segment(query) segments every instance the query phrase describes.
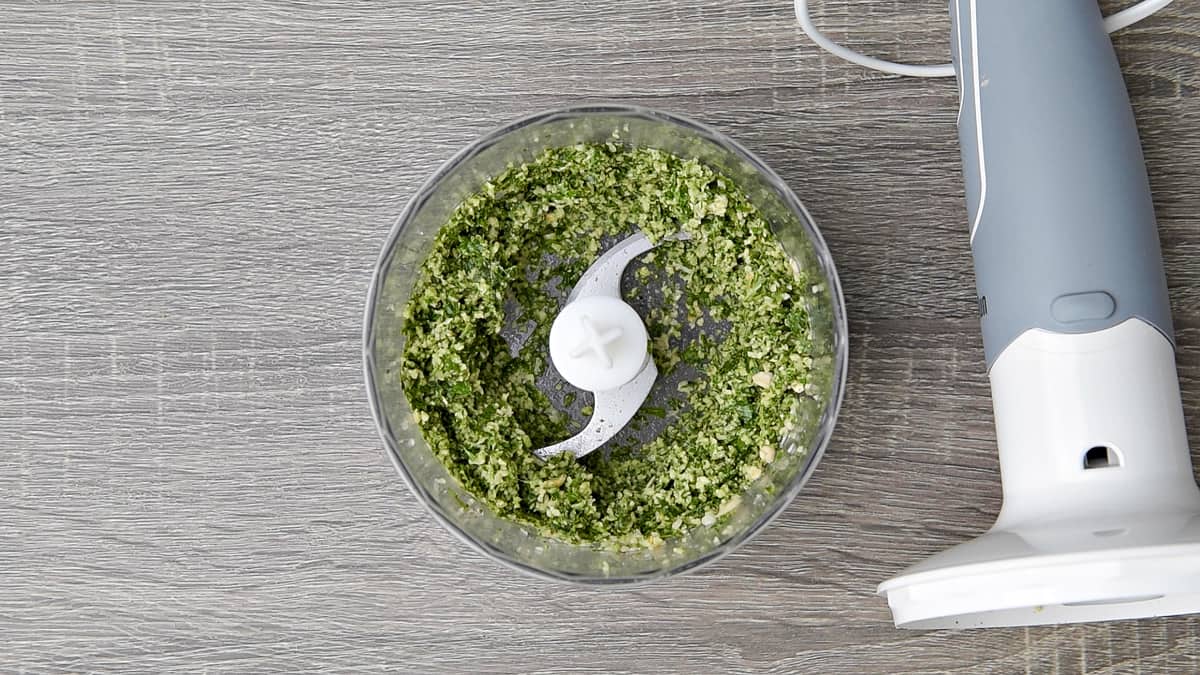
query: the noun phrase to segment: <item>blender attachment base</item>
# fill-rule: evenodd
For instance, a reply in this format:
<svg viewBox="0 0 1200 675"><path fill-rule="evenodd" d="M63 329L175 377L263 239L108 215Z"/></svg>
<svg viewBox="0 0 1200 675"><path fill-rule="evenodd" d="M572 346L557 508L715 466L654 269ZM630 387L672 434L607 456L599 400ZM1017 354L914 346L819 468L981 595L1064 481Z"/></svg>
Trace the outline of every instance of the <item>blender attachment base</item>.
<svg viewBox="0 0 1200 675"><path fill-rule="evenodd" d="M1194 483L1171 342L1153 326L1133 318L1105 331L1074 335L1028 330L1002 353L990 370L1005 503L993 528L979 538L940 553L880 585L878 592L887 597L897 626L909 628L963 628L1111 620L1189 613L1200 610L1200 488Z"/></svg>

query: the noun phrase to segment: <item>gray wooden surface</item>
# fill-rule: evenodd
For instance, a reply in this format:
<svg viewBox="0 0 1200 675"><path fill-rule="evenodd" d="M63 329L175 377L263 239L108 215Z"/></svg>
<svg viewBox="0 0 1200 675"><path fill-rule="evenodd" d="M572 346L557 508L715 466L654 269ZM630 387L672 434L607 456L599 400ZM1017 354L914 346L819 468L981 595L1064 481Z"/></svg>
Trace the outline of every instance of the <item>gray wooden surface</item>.
<svg viewBox="0 0 1200 675"><path fill-rule="evenodd" d="M997 463L976 318L954 123L954 82L897 79L853 67L817 51L793 26L788 0L283 2L205 2L4 3L0 22L0 671L339 670L594 672L1194 672L1200 669L1200 625L1195 618L964 633L896 631L873 586L904 566L986 529L1000 505ZM522 578L468 550L427 518L382 454L364 399L359 362L360 311L373 261L391 223L423 178L461 146L492 126L539 109L596 98L631 101L692 115L731 134L767 159L806 201L833 247L844 281L854 337L849 393L834 442L806 492L752 544L700 573L631 592L593 592ZM1182 377L1193 442L1200 440L1200 13L1196 0L1179 0L1168 11L1116 37L1145 142L1176 316ZM817 18L835 37L882 55L930 61L948 56L944 2L816 0Z"/></svg>

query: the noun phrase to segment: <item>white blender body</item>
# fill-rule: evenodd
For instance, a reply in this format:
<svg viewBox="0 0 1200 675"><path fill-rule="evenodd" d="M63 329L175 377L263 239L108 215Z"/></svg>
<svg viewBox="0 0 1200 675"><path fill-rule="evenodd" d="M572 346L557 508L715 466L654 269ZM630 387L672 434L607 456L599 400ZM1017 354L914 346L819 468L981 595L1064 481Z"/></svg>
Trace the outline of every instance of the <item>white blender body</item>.
<svg viewBox="0 0 1200 675"><path fill-rule="evenodd" d="M1149 188L1134 119L1114 51L1095 0L952 0L953 47L961 97L959 121L973 253L999 449L1004 501L997 522L987 534L917 564L880 586L900 627L957 628L1079 622L1200 612L1200 492L1194 480L1177 378L1169 304Z"/></svg>
<svg viewBox="0 0 1200 675"><path fill-rule="evenodd" d="M1137 318L1111 328L1084 334L1066 334L1030 329L1005 349L990 371L1003 487L1003 508L994 526L981 537L934 556L880 585L879 592L887 596L897 626L911 628L966 628L1094 621L1188 613L1200 610L1200 493L1193 479L1171 344L1159 331Z"/></svg>

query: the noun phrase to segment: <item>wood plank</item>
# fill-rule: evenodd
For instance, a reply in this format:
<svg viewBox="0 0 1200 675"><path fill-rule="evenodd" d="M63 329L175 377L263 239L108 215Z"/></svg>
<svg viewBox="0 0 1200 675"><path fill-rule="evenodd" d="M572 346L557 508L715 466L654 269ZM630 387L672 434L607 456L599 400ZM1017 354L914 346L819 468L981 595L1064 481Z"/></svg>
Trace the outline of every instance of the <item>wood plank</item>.
<svg viewBox="0 0 1200 675"><path fill-rule="evenodd" d="M966 633L896 631L874 585L900 568L989 527L1000 499L988 392L977 325L954 123L957 90L951 81L907 80L864 71L819 51L794 27L787 0L557 3L448 1L243 3L207 0L199 3L12 3L0 27L0 387L0 665L19 672L99 671L404 670L415 672L1197 672L1200 634L1195 618ZM539 109L598 99L636 102L693 116L735 136L776 168L808 205L832 245L846 287L853 337L851 385L835 441L802 497L752 543L701 573L630 591L602 592L528 580L469 551L429 519L384 458L364 400L358 355L360 315L370 271L390 224L425 177L458 148L491 127ZM1200 5L1182 1L1115 38L1145 142L1177 323L1181 374L1192 439L1200 436L1200 50ZM876 3L814 0L816 20L848 45L888 57L936 62L948 55L944 2Z"/></svg>

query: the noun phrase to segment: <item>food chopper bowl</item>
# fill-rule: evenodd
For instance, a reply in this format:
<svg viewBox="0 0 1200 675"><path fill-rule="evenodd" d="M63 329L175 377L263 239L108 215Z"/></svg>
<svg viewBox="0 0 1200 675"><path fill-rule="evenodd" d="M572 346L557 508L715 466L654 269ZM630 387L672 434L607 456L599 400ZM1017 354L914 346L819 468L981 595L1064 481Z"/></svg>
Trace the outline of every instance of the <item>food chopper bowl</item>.
<svg viewBox="0 0 1200 675"><path fill-rule="evenodd" d="M604 105L568 108L536 114L489 133L458 153L427 180L394 225L376 267L369 294L364 327L364 365L369 399L388 454L407 483L438 521L474 548L514 568L542 577L587 584L624 584L647 581L687 571L717 559L747 541L789 503L812 474L829 441L843 395L848 361L848 338L844 304L834 264L823 239L805 208L782 180L757 157L721 133L682 117L635 106ZM739 506L718 522L652 548L625 550L567 543L541 535L528 525L497 517L460 486L425 444L397 375L404 348L402 313L437 233L461 202L510 165L528 162L545 149L589 142L617 142L637 147L650 147L698 160L733 180L763 214L791 259L817 279L808 307L816 364L808 392L795 396L795 428L782 436L775 459L743 496Z"/></svg>

